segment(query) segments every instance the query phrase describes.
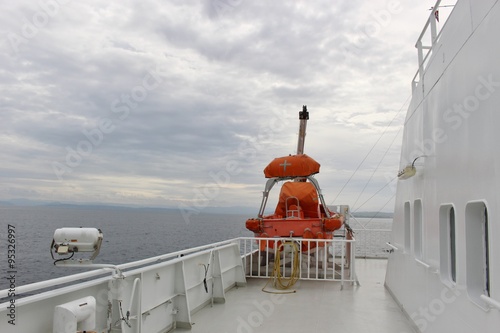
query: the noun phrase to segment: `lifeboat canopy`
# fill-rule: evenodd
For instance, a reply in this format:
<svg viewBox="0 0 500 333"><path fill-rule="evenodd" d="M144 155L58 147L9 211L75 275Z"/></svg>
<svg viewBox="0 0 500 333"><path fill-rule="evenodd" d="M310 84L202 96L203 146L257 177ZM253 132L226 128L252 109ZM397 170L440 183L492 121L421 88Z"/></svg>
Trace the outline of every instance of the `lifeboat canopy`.
<svg viewBox="0 0 500 333"><path fill-rule="evenodd" d="M299 155L291 155L283 157L276 158L270 163L267 166L264 170L264 174L266 178L270 178L307 177L319 173L320 164L312 158L305 154L301 154Z"/></svg>

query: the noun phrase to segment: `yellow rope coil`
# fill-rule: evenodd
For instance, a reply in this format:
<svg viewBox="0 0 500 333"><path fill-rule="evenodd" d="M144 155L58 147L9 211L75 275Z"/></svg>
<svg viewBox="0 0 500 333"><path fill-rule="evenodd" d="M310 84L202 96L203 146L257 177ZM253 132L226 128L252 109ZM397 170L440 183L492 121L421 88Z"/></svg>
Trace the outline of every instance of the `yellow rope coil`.
<svg viewBox="0 0 500 333"><path fill-rule="evenodd" d="M291 241L287 241L280 244L277 248L277 252L275 258L274 264L274 268L270 280L273 280L275 288L279 289L284 290L288 289L294 286L299 279L300 271L300 264L299 259L300 251L298 246L296 242ZM285 246L291 246L292 248L293 263L290 277L283 277L283 274L281 272L281 254ZM262 290L263 292L277 293L265 290L265 289L269 281L268 281ZM294 293L297 291L293 290L285 293Z"/></svg>

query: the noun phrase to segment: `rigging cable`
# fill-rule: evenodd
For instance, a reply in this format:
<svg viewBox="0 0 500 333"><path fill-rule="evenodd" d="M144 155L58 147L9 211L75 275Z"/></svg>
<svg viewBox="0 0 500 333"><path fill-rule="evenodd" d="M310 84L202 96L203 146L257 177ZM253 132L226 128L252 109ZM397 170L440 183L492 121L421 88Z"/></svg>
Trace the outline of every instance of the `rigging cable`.
<svg viewBox="0 0 500 333"><path fill-rule="evenodd" d="M366 160L373 150L378 143L385 134L389 128L399 115L403 109L404 107L411 97L411 93L402 105L401 107L391 121L386 127L383 132L359 164L356 169L343 186L337 195L332 202L336 202L337 199L354 176Z"/></svg>
<svg viewBox="0 0 500 333"><path fill-rule="evenodd" d="M387 204L395 198L396 194L394 193L392 197L381 207L381 209L372 216L369 221L368 221L363 225L364 229L373 219L377 217L377 216L387 205Z"/></svg>
<svg viewBox="0 0 500 333"><path fill-rule="evenodd" d="M385 158L387 154L392 147L396 139L401 131L402 127L400 127L394 138L389 146L383 155L378 164L372 173L361 192L359 194L356 200L352 206L355 207L357 203L375 174L378 170L382 162Z"/></svg>
<svg viewBox="0 0 500 333"><path fill-rule="evenodd" d="M355 210L351 213L353 213L357 211L362 207L374 197L386 187L391 184L394 180L398 178L396 175L394 178L389 181L381 188L376 192ZM394 193L393 198L395 195Z"/></svg>

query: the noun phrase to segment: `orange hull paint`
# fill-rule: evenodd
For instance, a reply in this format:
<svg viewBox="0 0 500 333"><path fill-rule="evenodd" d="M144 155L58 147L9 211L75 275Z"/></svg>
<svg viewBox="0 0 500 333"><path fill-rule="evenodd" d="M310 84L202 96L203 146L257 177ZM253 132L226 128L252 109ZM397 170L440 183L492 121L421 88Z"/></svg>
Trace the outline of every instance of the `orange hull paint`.
<svg viewBox="0 0 500 333"><path fill-rule="evenodd" d="M263 238L284 237L292 237L308 239L332 239L334 230L339 229L343 223L343 216L338 216L331 218L308 218L304 219L296 218L289 218L285 219L273 215L273 216L260 219L251 218L246 221L246 228L254 232L256 238L263 237ZM267 242L265 241L260 241L260 247L262 251L267 247L274 248L274 241ZM308 251L307 245L304 242L302 251ZM311 249L316 247L316 243L311 243ZM318 246L322 247L325 245L319 241Z"/></svg>

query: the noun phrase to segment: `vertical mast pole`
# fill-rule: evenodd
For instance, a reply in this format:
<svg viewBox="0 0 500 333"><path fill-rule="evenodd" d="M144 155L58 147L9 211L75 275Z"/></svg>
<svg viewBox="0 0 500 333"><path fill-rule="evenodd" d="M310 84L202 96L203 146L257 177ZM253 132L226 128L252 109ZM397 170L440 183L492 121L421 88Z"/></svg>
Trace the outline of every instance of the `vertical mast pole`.
<svg viewBox="0 0 500 333"><path fill-rule="evenodd" d="M299 114L299 117L300 123L298 140L297 151L297 155L300 155L304 153L304 148L306 132L307 121L309 118L309 113L307 110L307 106L305 105L304 104L303 109Z"/></svg>

